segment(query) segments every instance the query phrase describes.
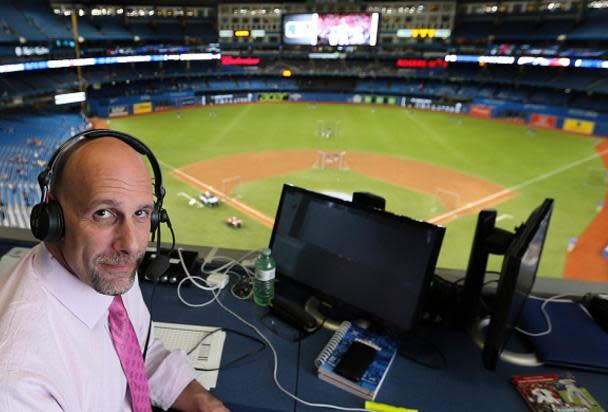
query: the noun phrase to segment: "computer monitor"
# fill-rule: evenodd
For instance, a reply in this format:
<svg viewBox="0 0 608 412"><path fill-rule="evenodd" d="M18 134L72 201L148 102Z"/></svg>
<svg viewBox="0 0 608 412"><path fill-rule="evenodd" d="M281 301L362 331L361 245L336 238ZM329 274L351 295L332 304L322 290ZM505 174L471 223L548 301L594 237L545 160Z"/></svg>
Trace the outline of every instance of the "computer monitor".
<svg viewBox="0 0 608 412"><path fill-rule="evenodd" d="M474 239L466 275L462 301L462 323L468 330L474 330L478 327L482 295L482 291L489 254L504 255L493 308L489 311L490 319L484 338L479 338L483 345L482 358L484 366L488 369L495 369L499 357L511 362L523 365L537 364L534 355L518 354L504 351L504 347L509 338L534 283L553 207L553 199L545 199L530 215L524 224L517 228L514 233L495 227L496 210L485 210L479 213Z"/></svg>
<svg viewBox="0 0 608 412"><path fill-rule="evenodd" d="M496 292L495 306L492 312L482 352L483 365L488 369L494 370L498 360L518 320L526 300L534 284L548 228L553 206L553 199L546 199L530 216L524 225L517 232L514 239L506 251Z"/></svg>
<svg viewBox="0 0 608 412"><path fill-rule="evenodd" d="M414 326L422 300L426 293L436 264L445 229L439 226L390 213L376 208L285 184L280 200L270 242L270 247L277 264L277 278L279 282L287 280L306 289L310 294L331 304L342 305L382 328L388 328L397 332L410 331Z"/></svg>

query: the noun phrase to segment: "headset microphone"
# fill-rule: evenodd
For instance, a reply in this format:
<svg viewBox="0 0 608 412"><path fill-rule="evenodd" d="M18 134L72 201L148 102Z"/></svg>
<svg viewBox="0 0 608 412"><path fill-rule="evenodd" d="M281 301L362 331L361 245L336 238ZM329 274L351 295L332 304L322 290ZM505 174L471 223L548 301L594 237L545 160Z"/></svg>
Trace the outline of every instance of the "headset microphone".
<svg viewBox="0 0 608 412"><path fill-rule="evenodd" d="M168 256L162 255L157 253L154 259L152 259L146 268L146 276L155 283L157 283L164 273L169 269L170 265L170 260Z"/></svg>

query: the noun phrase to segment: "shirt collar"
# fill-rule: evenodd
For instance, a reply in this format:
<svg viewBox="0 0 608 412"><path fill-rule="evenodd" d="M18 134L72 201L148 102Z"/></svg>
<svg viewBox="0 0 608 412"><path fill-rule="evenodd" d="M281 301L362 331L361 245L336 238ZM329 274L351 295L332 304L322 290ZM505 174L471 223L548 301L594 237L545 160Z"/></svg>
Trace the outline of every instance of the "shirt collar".
<svg viewBox="0 0 608 412"><path fill-rule="evenodd" d="M34 260L34 269L39 275L43 282L46 289L52 294L75 316L84 323L91 329L103 318L107 317L107 312L113 297L99 293L90 286L82 281L59 263L49 251L44 243L42 243ZM122 296L130 294L137 286L135 283L132 288ZM137 284L137 275L135 282Z"/></svg>

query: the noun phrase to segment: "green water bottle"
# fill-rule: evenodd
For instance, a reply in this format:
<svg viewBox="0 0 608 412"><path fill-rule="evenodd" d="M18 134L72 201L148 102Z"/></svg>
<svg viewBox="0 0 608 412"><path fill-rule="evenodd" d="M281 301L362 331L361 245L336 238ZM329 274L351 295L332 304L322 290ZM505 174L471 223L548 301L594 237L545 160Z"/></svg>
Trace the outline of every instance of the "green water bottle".
<svg viewBox="0 0 608 412"><path fill-rule="evenodd" d="M255 262L255 277L253 291L253 298L255 303L260 306L268 306L274 297L274 285L276 268L276 264L271 254L271 250L268 248L262 250Z"/></svg>

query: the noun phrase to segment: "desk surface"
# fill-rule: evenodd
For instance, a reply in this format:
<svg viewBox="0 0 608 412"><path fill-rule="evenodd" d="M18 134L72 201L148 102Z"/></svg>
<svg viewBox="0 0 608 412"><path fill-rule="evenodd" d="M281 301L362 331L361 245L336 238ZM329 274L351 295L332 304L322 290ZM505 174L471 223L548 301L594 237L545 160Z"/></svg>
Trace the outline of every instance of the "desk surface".
<svg viewBox="0 0 608 412"><path fill-rule="evenodd" d="M447 364L443 369L436 370L420 365L402 356L396 358L377 397L376 401L427 411L526 411L527 407L508 380L516 374L535 374L549 372L565 373L566 369L544 367L530 368L515 366L500 361L496 371L487 371L482 367L480 351L463 332L434 327L428 330L427 339L445 355ZM258 326L277 348L279 356L278 378L286 389L307 401L334 404L349 407L362 407L362 400L317 378L313 361L333 332L322 330L298 342L292 342L271 332L260 320L263 312L249 301L238 301L227 290L222 292L220 298L228 307L247 320ZM297 403L279 391L272 381L273 365L271 351L267 349L240 365L220 371L217 387L213 391L218 397L227 402L283 411L315 411L320 410ZM179 302L174 287L158 286L155 294L152 313L155 320L174 322L222 326L253 334L249 328L223 310L216 303L199 309L189 308ZM575 370L574 374L579 384L587 388L601 405L608 407L608 375ZM228 334L223 356L223 361L247 352L253 343L238 338L234 335ZM209 298L208 293L188 288L184 296L194 301L201 302ZM146 283L141 287L147 300L151 297L151 286Z"/></svg>
<svg viewBox="0 0 608 412"><path fill-rule="evenodd" d="M447 366L439 370L428 369L401 356L396 358L377 397L377 401L426 411L527 411L527 406L509 382L511 376L517 374L536 374L548 372L565 373L567 369L542 367L534 368L519 367L500 362L495 373L482 368L480 351L464 333L440 328L429 329L428 339L442 351L447 361ZM313 364L314 359L331 336L331 332L322 330L298 342L291 342L269 331L260 320L262 313L253 303L234 299L226 289L220 297L224 303L242 317L258 326L277 348L279 363L277 375L284 388L308 401L336 404L348 407L362 407L362 400L318 379ZM266 350L232 367L220 371L217 386L212 392L232 407L234 412L305 411L320 410L299 404L280 391L273 382L273 359L270 350ZM142 292L151 309L154 320L168 322L219 326L251 334L255 333L215 303L202 308L190 308L178 301L175 287L157 286L152 302L152 286L143 282ZM604 409L608 410L608 375L577 370L572 370L579 384L587 388ZM257 344L229 333L226 339L222 362L226 362L252 350ZM202 302L210 297L208 293L186 287L184 295L189 301ZM17 243L12 240L0 243L5 252L13 246L31 246L33 242Z"/></svg>

